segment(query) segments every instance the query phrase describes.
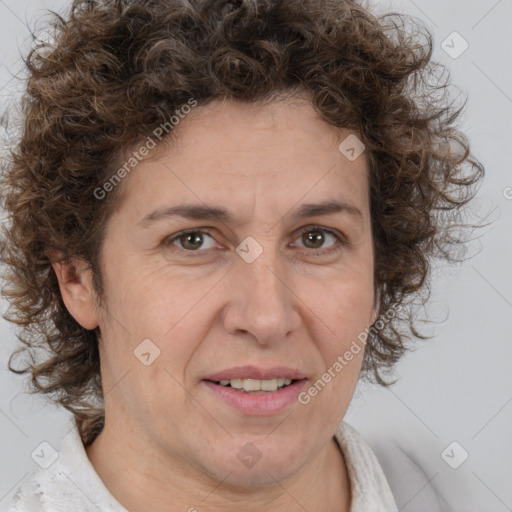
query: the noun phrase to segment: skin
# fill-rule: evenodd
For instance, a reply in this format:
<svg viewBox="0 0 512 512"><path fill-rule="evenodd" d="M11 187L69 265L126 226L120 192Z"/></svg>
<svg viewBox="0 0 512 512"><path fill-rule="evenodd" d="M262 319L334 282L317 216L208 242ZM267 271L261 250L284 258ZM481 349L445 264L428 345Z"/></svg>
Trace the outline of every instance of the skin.
<svg viewBox="0 0 512 512"><path fill-rule="evenodd" d="M54 265L66 306L77 321L88 330L100 326L101 371L105 393L106 427L86 452L92 464L113 496L130 511L300 511L305 510L349 511L350 487L345 460L333 437L350 403L361 369L363 350L307 405L295 402L283 411L269 416L248 416L230 407L207 388L202 379L219 370L250 364L263 367L282 365L302 370L312 385L350 346L354 338L376 320L367 165L364 155L350 162L337 147L352 131L338 129L321 120L306 97L294 97L261 105L218 101L196 108L175 128L176 140L170 145L162 144L153 156L138 165L122 183L123 201L108 221L101 256L105 295L100 306L86 262ZM157 209L184 203L220 205L234 212L235 223L172 217L141 225L140 220ZM296 220L292 213L303 203L316 203L339 199L358 209L360 213L339 212ZM146 367L133 354L143 339L150 339L160 350L159 358ZM264 250L250 265L235 250L250 235ZM250 441L263 454L252 468L245 467L236 456L240 448ZM301 229L315 224L339 232L345 244L323 230L324 242L310 241ZM212 228L197 244L175 236L186 229ZM333 249L330 254L319 255L319 251Z"/></svg>

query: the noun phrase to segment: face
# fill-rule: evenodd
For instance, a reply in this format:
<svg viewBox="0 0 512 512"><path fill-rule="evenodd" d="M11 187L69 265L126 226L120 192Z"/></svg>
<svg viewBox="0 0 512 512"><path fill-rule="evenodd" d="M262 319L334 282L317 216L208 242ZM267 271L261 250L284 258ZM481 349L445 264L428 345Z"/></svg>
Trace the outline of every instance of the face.
<svg viewBox="0 0 512 512"><path fill-rule="evenodd" d="M301 471L330 440L348 408L360 371L364 351L360 351L340 370L332 372L334 363L347 352L358 335L375 320L372 246L367 169L364 153L352 162L337 147L351 132L330 126L319 118L307 99L295 98L263 105L216 101L193 110L175 129L177 139L152 158L139 164L123 181L123 200L107 224L101 256L105 294L103 307L90 310L101 330L100 351L107 426L154 455L222 481L229 472L232 483L245 486L257 486L284 480ZM245 387L272 389L286 377L296 381L283 389L255 394L235 390L246 377ZM330 369L334 376L306 401L304 393ZM306 207L330 202L331 208Z"/></svg>

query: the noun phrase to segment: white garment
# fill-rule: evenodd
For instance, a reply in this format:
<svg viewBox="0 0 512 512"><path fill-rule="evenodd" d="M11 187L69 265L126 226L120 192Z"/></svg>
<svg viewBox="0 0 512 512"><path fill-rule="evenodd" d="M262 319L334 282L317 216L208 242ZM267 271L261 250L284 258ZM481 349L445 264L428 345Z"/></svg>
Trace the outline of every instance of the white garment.
<svg viewBox="0 0 512 512"><path fill-rule="evenodd" d="M70 431L62 440L57 460L46 469L39 468L32 473L29 479L17 489L8 512L128 512L110 493L94 469L88 458L75 424L71 416ZM346 422L342 422L334 436L344 455L349 475L352 497L350 512L399 512L384 473L374 453L361 435Z"/></svg>

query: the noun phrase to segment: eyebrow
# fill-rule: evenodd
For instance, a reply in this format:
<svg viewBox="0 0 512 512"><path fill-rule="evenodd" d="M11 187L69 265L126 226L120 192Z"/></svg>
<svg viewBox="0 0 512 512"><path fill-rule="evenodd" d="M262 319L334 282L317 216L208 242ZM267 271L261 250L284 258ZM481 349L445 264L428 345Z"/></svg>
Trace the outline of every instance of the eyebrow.
<svg viewBox="0 0 512 512"><path fill-rule="evenodd" d="M213 206L197 204L184 204L175 206L159 208L148 214L137 223L143 227L147 227L155 222L177 216L191 220L204 220L219 221L228 224L234 224L235 218L234 214L224 207L211 205ZM319 203L311 203L302 205L292 213L292 218L298 220L310 217L339 213L347 213L361 220L363 219L363 214L356 206L344 201L327 201Z"/></svg>

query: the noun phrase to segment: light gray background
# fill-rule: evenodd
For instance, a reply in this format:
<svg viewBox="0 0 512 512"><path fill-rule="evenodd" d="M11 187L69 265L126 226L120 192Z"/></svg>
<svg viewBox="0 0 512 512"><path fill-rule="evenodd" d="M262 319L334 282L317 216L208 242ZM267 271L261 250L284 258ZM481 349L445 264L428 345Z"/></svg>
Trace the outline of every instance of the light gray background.
<svg viewBox="0 0 512 512"><path fill-rule="evenodd" d="M404 512L417 510L423 496L433 488L440 489L454 510L496 512L512 511L512 350L511 329L512 307L512 242L512 166L510 156L510 138L512 134L512 0L482 0L374 1L375 12L397 11L410 14L424 21L434 36L435 48L434 59L447 65L454 82L469 99L461 127L469 138L475 155L485 164L487 175L479 196L477 213L495 220L472 249L476 255L460 267L445 267L435 270L433 301L427 313L432 318L440 318L449 309L449 320L429 327L436 335L432 341L417 343L418 350L408 355L398 367L399 382L387 390L361 384L345 418L368 439L387 468L386 453L387 440L397 443L420 462L425 472L424 481L414 483L396 500ZM29 454L44 440L58 448L68 413L56 411L39 400L22 392L23 379L8 372L5 362L17 343L11 326L2 320L0 324L0 444L0 508L8 501L14 490L36 465ZM20 70L19 51L25 53L30 43L28 25L33 28L47 7L60 10L70 4L67 0L0 0L0 102L6 102L23 84L12 76ZM453 440L469 453L469 458L457 469L452 469L441 459L441 453ZM455 30L469 43L469 48L457 59L450 58L440 45ZM460 448L451 453L457 459ZM394 470L390 467L388 472L392 480Z"/></svg>

